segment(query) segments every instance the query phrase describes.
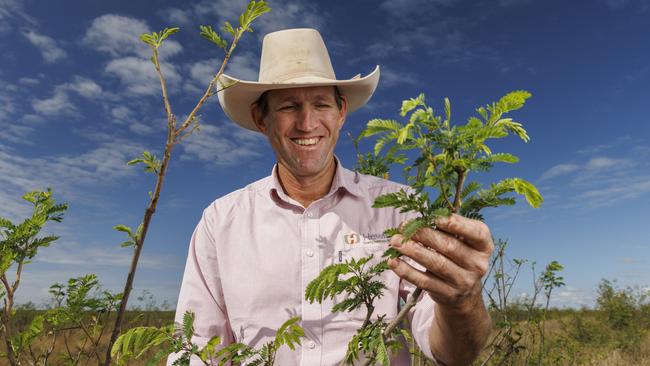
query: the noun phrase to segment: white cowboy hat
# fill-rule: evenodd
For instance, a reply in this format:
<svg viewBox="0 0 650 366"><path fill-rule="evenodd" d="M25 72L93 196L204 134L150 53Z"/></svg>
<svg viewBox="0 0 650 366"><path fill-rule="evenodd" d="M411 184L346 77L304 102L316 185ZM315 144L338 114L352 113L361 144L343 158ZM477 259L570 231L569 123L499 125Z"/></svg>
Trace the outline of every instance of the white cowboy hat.
<svg viewBox="0 0 650 366"><path fill-rule="evenodd" d="M250 106L259 98L262 93L269 90L290 88L320 86L337 86L342 95L346 97L347 105L347 111L351 112L361 107L369 100L376 88L379 78L379 65L371 73L364 77L356 76L350 79L337 80L325 45L321 36L316 29L290 29L270 33L265 36L263 41L258 81L245 81L223 74L219 80L219 87L227 87L218 93L219 101L224 111L229 118L245 128L259 132L252 118Z"/></svg>

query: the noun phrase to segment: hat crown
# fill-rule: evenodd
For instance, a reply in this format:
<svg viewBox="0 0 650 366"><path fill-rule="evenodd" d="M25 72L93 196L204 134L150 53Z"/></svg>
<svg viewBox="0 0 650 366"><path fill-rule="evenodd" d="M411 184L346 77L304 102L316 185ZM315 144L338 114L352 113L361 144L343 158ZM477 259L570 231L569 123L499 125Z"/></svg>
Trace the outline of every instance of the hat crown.
<svg viewBox="0 0 650 366"><path fill-rule="evenodd" d="M311 77L336 80L336 78L326 46L319 32L314 29L288 29L267 34L264 38L262 48L258 81L262 83L281 83L296 79Z"/></svg>

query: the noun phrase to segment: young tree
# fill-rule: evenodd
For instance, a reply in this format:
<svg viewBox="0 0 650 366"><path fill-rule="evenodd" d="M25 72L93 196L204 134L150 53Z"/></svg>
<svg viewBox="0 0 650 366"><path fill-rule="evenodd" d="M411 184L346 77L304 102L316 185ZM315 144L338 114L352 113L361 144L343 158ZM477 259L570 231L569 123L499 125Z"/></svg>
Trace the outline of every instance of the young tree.
<svg viewBox="0 0 650 366"><path fill-rule="evenodd" d="M206 100L230 85L219 85L218 81L224 70L240 38L247 32L252 32L251 24L256 18L271 10L264 0L257 1L251 0L246 9L239 17L239 26L234 27L227 21L221 29L232 38L230 43L210 26L200 26L201 35L225 51L223 62L200 99L182 123L178 124L176 115L173 113L164 76L159 61L158 50L167 38L177 32L179 28L166 28L160 32L155 32L141 35L140 39L151 48L153 63L160 82L164 108L167 118L167 136L162 161L146 150L141 157L132 160L127 164L131 165L140 163L144 164L145 171L156 174L156 180L153 192L149 194L149 203L145 210L143 220L135 231L125 225L117 225L115 229L126 233L129 237L122 245L134 247L130 268L125 285L121 302L109 343L104 365L109 366L111 358L111 350L113 345L120 333L124 315L132 288L139 259L153 214L154 215L174 146L178 144L186 137L198 129L199 125L197 114Z"/></svg>
<svg viewBox="0 0 650 366"><path fill-rule="evenodd" d="M388 235L401 234L406 242L420 229L426 227L435 227L435 219L454 213L483 221L482 208L515 204L515 198L506 194L513 192L522 195L532 207L539 207L544 200L531 183L519 178L504 179L483 189L478 181L468 181L469 173L475 171L488 171L496 162L513 163L518 161L517 157L508 153L493 153L487 144L487 140L505 137L513 133L525 142L529 141L529 137L521 124L503 116L523 106L530 93L523 91L515 91L508 94L491 104L477 109L479 116L471 116L465 125L454 125L451 121L451 108L449 100L445 99L444 116L436 116L433 109L427 105L423 94L402 102L401 117L408 117L408 122L402 123L395 120L372 119L361 133L359 138L378 135L373 154L377 156L389 146L386 156L406 164L407 158L397 152L412 151L417 156L411 164L405 166L405 175L411 189L383 195L376 198L373 207L393 207L403 212L415 212L419 216L398 228L389 228L385 231ZM401 255L395 249L389 249L379 263L367 268L369 257L327 267L307 288L305 296L307 300L321 302L325 299L343 293L349 297L334 307L333 311L350 311L365 305L367 312L366 320L349 344L346 361L350 364L359 358L359 350L365 354L366 364L377 363L384 365L389 364L388 350L395 350L399 345L396 339L401 333L397 327L415 304L422 291L419 287L413 292L395 318L387 322L383 314L370 321L374 308L372 301L381 296L385 286L372 278L388 268L386 260ZM384 172L381 159L375 159L365 165ZM438 192L436 198L431 200L428 195L434 191Z"/></svg>
<svg viewBox="0 0 650 366"><path fill-rule="evenodd" d="M62 222L64 212L67 210L67 204L57 204L53 197L50 188L46 191L34 191L24 195L23 199L29 202L33 205L32 215L19 224L15 224L6 218L0 217L0 233L1 237L0 246L0 280L2 284L0 291L0 297L3 301L3 308L0 314L0 331L6 346L6 358L12 366L20 365L20 353L25 349L22 345L28 338L14 337L14 332L12 328L11 319L14 314L14 306L15 294L19 287L24 266L31 263L31 259L36 256L40 248L47 247L60 237L51 235L40 237L40 232L48 222ZM12 280L8 275L13 266L14 271Z"/></svg>

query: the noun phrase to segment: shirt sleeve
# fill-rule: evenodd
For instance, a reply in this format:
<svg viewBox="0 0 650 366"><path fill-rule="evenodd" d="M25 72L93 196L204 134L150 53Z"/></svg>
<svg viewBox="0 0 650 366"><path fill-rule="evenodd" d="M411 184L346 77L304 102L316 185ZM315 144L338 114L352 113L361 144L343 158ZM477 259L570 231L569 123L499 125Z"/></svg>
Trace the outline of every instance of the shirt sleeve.
<svg viewBox="0 0 650 366"><path fill-rule="evenodd" d="M191 239L174 321L182 324L183 315L188 310L195 314L194 326L195 334L191 341L202 348L213 336L221 336L221 346L230 344L234 342L234 338L228 318L227 311L224 300L218 263L216 242L208 227L205 211L196 228ZM172 353L167 360L167 365L170 366L180 355ZM191 365L204 365L198 358L193 357Z"/></svg>

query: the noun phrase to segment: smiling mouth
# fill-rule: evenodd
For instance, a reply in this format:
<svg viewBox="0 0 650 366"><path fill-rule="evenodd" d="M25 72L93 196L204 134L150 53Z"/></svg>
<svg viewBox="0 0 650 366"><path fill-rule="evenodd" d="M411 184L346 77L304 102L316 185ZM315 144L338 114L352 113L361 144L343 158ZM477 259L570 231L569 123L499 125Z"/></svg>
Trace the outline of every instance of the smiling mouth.
<svg viewBox="0 0 650 366"><path fill-rule="evenodd" d="M316 144L320 141L320 137L316 137L312 138L293 138L290 140L297 144L303 146L311 146Z"/></svg>

